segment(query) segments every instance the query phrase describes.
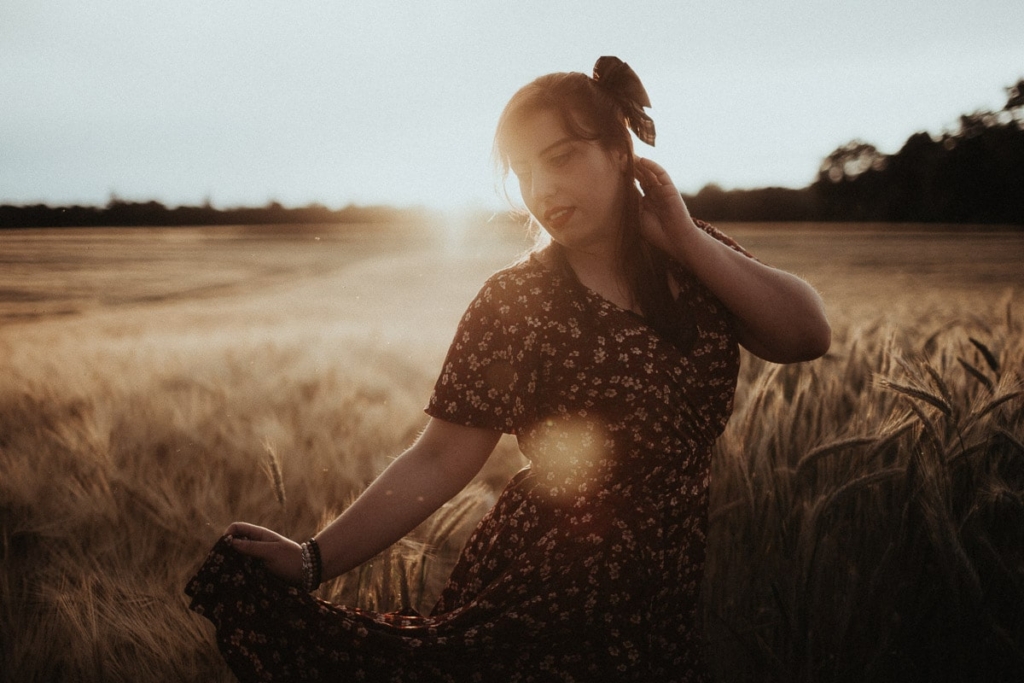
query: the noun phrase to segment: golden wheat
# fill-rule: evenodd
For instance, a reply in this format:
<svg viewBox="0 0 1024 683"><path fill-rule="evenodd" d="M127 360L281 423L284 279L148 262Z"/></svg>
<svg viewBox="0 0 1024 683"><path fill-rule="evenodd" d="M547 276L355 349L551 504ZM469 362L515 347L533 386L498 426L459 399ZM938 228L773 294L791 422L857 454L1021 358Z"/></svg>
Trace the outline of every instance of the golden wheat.
<svg viewBox="0 0 1024 683"><path fill-rule="evenodd" d="M223 529L236 518L261 523L299 539L323 526L414 438L425 423L421 410L458 315L487 272L510 254L452 263L433 253L374 261L363 247L359 263L340 269L318 252L320 276L255 295L130 307L0 329L0 680L232 680L214 647L207 623L188 611L182 586ZM704 606L712 667L721 681L924 680L987 667L1002 675L1019 665L1024 604L1024 346L1011 295L986 299L961 283L930 295L914 289L896 301L863 278L828 274L825 259L807 254L801 270L825 292L835 330L834 349L817 363L780 367L745 357L733 417L715 452ZM466 537L523 459L507 437L476 482L392 550L320 589L321 598L375 609L430 609ZM438 283L435 272L466 273ZM296 269L308 259L290 250Z"/></svg>
<svg viewBox="0 0 1024 683"><path fill-rule="evenodd" d="M824 391L787 374L814 372L805 366L771 371L782 390L748 401L752 413L731 424L720 442L715 465L705 607L717 675L723 680L964 680L989 675L995 680L1012 680L1024 670L1021 581L1024 577L1024 456L1021 435L1024 425L1024 347L1008 304L962 323L926 318L904 320L899 331L858 332L853 340L841 336L826 362L845 367L834 373L848 388L832 381ZM971 351L981 356L982 365L958 374ZM757 376L750 381L756 394L767 389ZM794 427L793 422L818 424L813 432ZM814 393L801 402L799 392Z"/></svg>
<svg viewBox="0 0 1024 683"><path fill-rule="evenodd" d="M263 466L264 470L272 484L275 495L280 505L284 508L286 501L286 497L283 479L281 472L280 462L275 449L269 438L265 437L263 443L264 448L266 455Z"/></svg>

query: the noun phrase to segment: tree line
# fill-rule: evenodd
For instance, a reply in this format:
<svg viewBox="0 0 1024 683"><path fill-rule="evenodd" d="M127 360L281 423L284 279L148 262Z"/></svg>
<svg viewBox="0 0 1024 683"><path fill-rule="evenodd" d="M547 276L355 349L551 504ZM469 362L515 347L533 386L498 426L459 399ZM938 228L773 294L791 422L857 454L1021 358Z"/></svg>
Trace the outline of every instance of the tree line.
<svg viewBox="0 0 1024 683"><path fill-rule="evenodd" d="M899 151L889 156L861 139L845 143L825 157L814 182L800 189L777 187L725 190L713 183L684 198L693 214L714 221L822 221L957 223L1024 225L1024 78L1006 89L1008 101L1000 111L978 111L960 116L956 129L935 136L923 131L910 136ZM392 222L423 219L424 210L377 206L330 209L318 203L291 209L273 201L265 206L218 209L208 204L170 208L157 201L127 202L115 197L105 206L0 205L0 227L227 225L255 224Z"/></svg>
<svg viewBox="0 0 1024 683"><path fill-rule="evenodd" d="M1007 89L1007 103L999 112L979 111L961 116L956 128L936 136L921 131L910 136L899 151L891 155L882 154L874 145L856 139L836 149L823 160L814 183L800 189L772 187L748 190L727 190L708 184L695 195L683 195L694 215L717 221L845 221L1004 224L1024 226L1024 78Z"/></svg>
<svg viewBox="0 0 1024 683"><path fill-rule="evenodd" d="M9 205L0 206L0 227L94 227L119 226L230 225L320 223L371 223L421 221L429 213L424 209L350 205L340 209L332 209L316 203L303 207L286 207L277 202L271 202L262 207L215 208L210 205L168 207L158 201L130 202L114 197L104 207L84 206L63 206L53 207L41 204L19 206Z"/></svg>

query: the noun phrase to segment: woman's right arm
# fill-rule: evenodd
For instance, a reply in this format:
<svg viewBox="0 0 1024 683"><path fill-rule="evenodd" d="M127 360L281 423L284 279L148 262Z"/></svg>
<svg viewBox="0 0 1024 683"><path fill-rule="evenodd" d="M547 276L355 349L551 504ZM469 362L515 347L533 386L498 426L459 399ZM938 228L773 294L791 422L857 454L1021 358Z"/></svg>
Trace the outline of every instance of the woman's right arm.
<svg viewBox="0 0 1024 683"><path fill-rule="evenodd" d="M316 535L323 562L323 579L327 580L355 568L402 538L465 487L481 469L500 437L500 433L489 429L469 427L431 418L421 436L381 474L348 509ZM301 552L298 544L266 529L243 523L235 523L225 532L232 537L232 546L242 553L263 559L271 573L293 583L301 582Z"/></svg>

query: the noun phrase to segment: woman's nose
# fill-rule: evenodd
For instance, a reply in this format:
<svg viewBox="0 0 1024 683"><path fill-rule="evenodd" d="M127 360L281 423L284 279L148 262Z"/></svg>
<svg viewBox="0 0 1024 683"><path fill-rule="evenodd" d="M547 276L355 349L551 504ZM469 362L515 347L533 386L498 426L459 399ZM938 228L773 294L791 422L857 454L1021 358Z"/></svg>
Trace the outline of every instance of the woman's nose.
<svg viewBox="0 0 1024 683"><path fill-rule="evenodd" d="M532 197L536 200L543 200L554 194L555 184L553 179L550 174L538 171L533 173L531 177L531 187L530 189Z"/></svg>

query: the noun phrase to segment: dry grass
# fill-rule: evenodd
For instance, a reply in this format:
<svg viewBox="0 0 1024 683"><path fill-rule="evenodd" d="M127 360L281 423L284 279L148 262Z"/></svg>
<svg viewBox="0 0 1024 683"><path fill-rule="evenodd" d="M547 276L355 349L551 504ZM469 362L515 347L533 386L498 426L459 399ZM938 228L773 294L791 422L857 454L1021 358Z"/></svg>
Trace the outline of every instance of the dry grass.
<svg viewBox="0 0 1024 683"><path fill-rule="evenodd" d="M172 276L140 299L131 284L101 272L112 293L80 314L0 327L0 680L229 680L205 622L188 611L181 587L223 528L236 518L266 524L298 539L308 535L339 510L414 437L425 421L421 411L458 315L489 271L510 259L517 246L475 247L462 256L426 249L386 258L335 240L336 257L288 242L283 268L268 281L248 245L243 260L225 243L224 259L208 257L200 280L223 285L218 295L187 296ZM984 665L1020 666L1024 627L1024 352L1020 319L1002 281L985 291L982 277L967 273L888 293L880 309L877 286L850 262L831 273L816 254L752 235L765 259L804 273L827 295L837 335L833 351L819 363L779 368L746 362L735 415L716 453L705 607L714 668L723 680L930 680ZM428 608L467 534L521 460L512 443L505 439L480 479L397 548L322 589L324 597L377 609ZM221 262L257 264L241 275L217 274Z"/></svg>

